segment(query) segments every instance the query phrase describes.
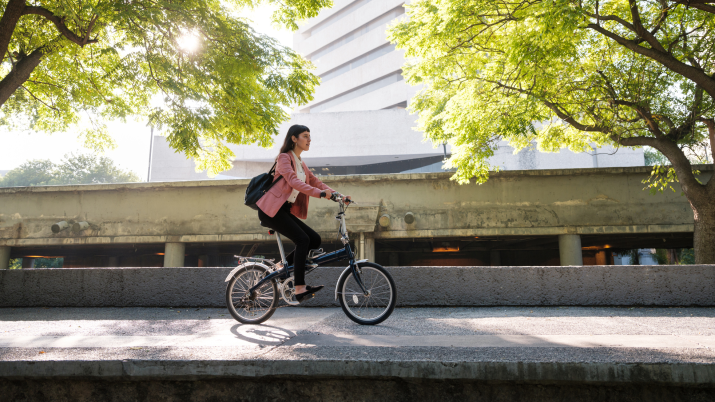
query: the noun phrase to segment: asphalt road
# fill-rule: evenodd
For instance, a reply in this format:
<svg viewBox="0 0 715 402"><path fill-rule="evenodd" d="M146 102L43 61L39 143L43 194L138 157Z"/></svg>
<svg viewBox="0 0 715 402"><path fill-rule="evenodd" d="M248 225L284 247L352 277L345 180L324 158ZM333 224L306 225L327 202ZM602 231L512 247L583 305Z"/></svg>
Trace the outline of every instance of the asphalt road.
<svg viewBox="0 0 715 402"><path fill-rule="evenodd" d="M139 359L144 360L362 360L372 361L394 360L499 362L594 362L653 363L666 362L715 363L715 308L610 308L570 307L530 308L516 307L464 308L398 308L387 321L377 326L360 326L349 320L339 308L304 308L280 308L273 317L263 325L242 325L232 319L225 309L193 308L0 308L0 361L87 360Z"/></svg>

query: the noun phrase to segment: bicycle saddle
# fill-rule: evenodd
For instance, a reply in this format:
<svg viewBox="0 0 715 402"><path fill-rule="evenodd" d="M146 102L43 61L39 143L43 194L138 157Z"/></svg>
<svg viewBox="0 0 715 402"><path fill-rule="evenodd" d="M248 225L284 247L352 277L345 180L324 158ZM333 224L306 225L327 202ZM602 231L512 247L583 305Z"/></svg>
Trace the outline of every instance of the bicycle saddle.
<svg viewBox="0 0 715 402"><path fill-rule="evenodd" d="M260 222L260 225L264 227L269 228L269 232L268 230L269 235L273 235L275 234L275 230L271 229L266 225L265 226L264 222Z"/></svg>

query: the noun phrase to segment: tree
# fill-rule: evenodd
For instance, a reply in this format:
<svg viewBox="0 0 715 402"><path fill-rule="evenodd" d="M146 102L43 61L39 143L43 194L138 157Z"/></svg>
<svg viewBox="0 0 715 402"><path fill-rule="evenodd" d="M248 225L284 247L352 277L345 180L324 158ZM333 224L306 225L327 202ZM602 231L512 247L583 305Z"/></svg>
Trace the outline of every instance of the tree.
<svg viewBox="0 0 715 402"><path fill-rule="evenodd" d="M107 157L92 155L76 155L70 154L59 164L55 164L49 160L36 160L27 162L19 167L8 172L0 181L0 187L33 186L46 185L89 184L133 182L141 181L137 175L129 171L125 171L114 165L113 161Z"/></svg>
<svg viewBox="0 0 715 402"><path fill-rule="evenodd" d="M0 19L0 52L3 62L0 68L0 124L49 132L67 129L85 120L92 127L82 133L87 146L100 149L113 145L103 121L142 115L152 125L167 128L169 146L197 160L198 167L214 173L230 168L229 158L233 155L225 143L270 145L280 123L289 117L282 106L309 103L318 78L309 72L313 64L268 36L256 34L239 14L241 9L264 3L279 5L273 20L295 30L297 20L315 16L321 8L333 5L331 0L53 0L0 0L3 13Z"/></svg>
<svg viewBox="0 0 715 402"><path fill-rule="evenodd" d="M391 28L390 38L397 46L405 49L409 61L403 72L409 83L425 85L412 101L411 109L419 113L419 126L436 144L448 141L453 145L453 154L447 166L459 168L453 179L466 182L475 175L480 183L487 179L490 166L486 161L493 153L496 140L505 139L518 150L536 140L540 150L556 152L565 147L577 152L589 150L591 145L611 144L617 147L651 146L667 157L673 168L654 169L650 185L661 190L676 177L694 212L694 242L697 263L715 263L715 179L702 184L686 154L687 149L702 147L709 142L710 152L715 151L715 58L715 1L696 0L515 0L510 2L485 0L421 0L408 5L409 19Z"/></svg>
<svg viewBox="0 0 715 402"><path fill-rule="evenodd" d="M6 175L0 178L0 187L32 186L43 185L48 185L54 177L53 172L56 166L49 160L34 160L25 163L19 167L9 171Z"/></svg>
<svg viewBox="0 0 715 402"><path fill-rule="evenodd" d="M125 171L114 165L114 162L109 158L101 156L85 154L67 156L57 167L55 171L55 176L50 184L87 184L110 183L136 182L140 181L139 177L131 171Z"/></svg>

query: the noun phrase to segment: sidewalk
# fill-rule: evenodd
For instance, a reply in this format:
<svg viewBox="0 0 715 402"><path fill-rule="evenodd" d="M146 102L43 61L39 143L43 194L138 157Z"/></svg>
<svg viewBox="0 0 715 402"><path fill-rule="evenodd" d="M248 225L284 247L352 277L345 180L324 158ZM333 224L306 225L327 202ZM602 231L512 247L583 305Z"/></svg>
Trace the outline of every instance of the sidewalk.
<svg viewBox="0 0 715 402"><path fill-rule="evenodd" d="M715 308L582 308L578 307L534 308L513 307L465 308L398 308L388 320L377 326L359 326L348 319L339 308L290 308L278 308L272 318L261 326L243 325L232 319L225 309L209 308L0 308L0 360L61 360L82 358L103 359L243 359L316 360L341 358L378 359L461 361L579 361L604 362L682 362L715 363Z"/></svg>
<svg viewBox="0 0 715 402"><path fill-rule="evenodd" d="M156 379L296 378L399 378L406 380L494 381L519 383L632 384L704 388L715 391L715 308L561 307L399 308L380 326L359 326L348 319L339 308L290 308L280 308L264 326L240 325L224 309L212 308L0 308L0 377L9 380L46 379L55 377L88 379L115 378L135 380Z"/></svg>

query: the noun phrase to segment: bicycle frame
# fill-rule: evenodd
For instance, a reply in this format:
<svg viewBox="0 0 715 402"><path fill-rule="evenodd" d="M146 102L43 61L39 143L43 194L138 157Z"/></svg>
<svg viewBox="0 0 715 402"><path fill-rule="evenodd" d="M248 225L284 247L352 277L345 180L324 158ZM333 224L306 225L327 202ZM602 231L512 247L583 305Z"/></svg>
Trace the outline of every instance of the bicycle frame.
<svg viewBox="0 0 715 402"><path fill-rule="evenodd" d="M339 233L344 246L343 248L332 252L321 255L312 259L312 264L318 265L306 271L307 274L321 265L337 261L348 259L353 276L363 292L367 297L368 293L361 279L358 265L355 260L355 256L350 246L345 221L345 205L342 198L338 196L339 208L339 212L335 219L340 221ZM293 265L288 266L283 245L279 233L275 232L276 237L284 268L272 272L261 280L248 291L250 295L257 289L267 282L278 278L283 279L287 279L293 271L294 267ZM358 262L363 262L368 260L362 260Z"/></svg>

